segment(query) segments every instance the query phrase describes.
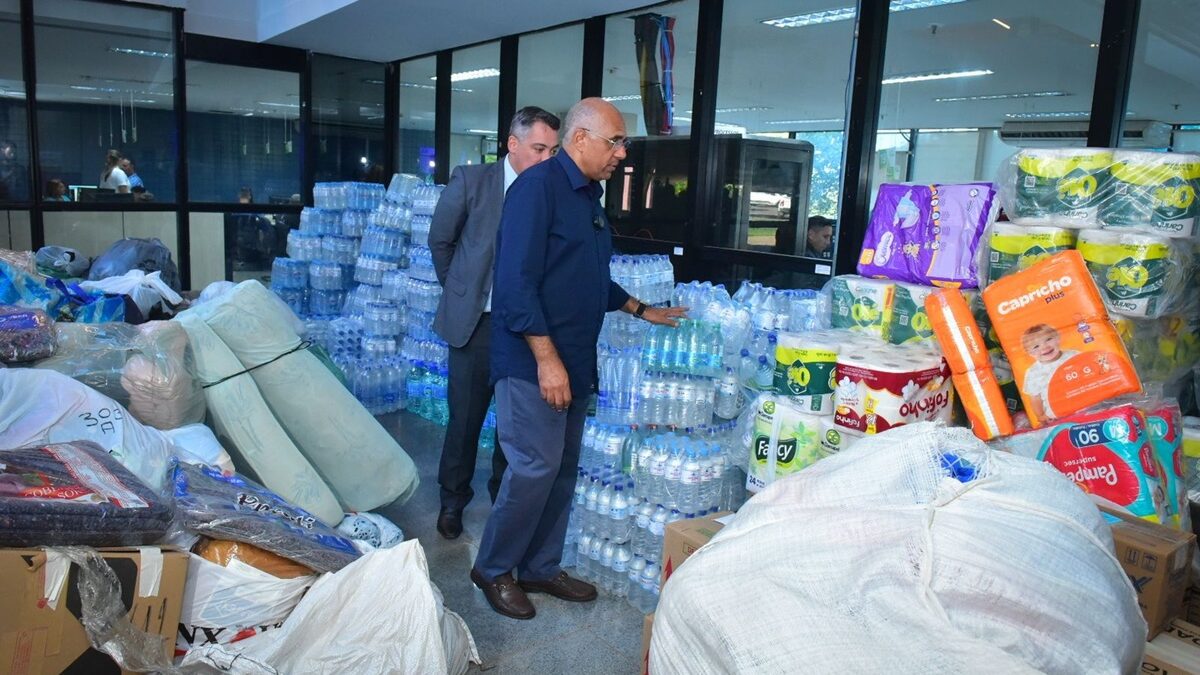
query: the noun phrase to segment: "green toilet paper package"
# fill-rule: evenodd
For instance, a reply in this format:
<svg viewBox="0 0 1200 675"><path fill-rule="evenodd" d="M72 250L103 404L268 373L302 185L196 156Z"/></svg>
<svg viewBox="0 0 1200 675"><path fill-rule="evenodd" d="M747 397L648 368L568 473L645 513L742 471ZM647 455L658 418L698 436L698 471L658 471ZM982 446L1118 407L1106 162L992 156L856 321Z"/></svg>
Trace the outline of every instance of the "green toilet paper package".
<svg viewBox="0 0 1200 675"><path fill-rule="evenodd" d="M1188 301L1186 283L1189 276L1190 260L1172 239L1132 232L1102 230L1081 232L1077 246L1098 286L1110 312L1136 318L1157 318L1180 308Z"/></svg>
<svg viewBox="0 0 1200 675"><path fill-rule="evenodd" d="M1134 230L1169 237L1184 238L1196 236L1200 231L1200 203L1197 199L1197 189L1200 185L1200 155L1137 151L1117 151L1109 171L1110 179L1108 194L1101 206L1101 219L1106 229Z"/></svg>
<svg viewBox="0 0 1200 675"><path fill-rule="evenodd" d="M1010 220L1020 225L1066 227L1083 229L1101 227L1101 204L1106 196L1109 177L1109 169L1113 162L1113 152L1107 149L1089 148L1057 148L1053 149L1025 149L1013 156L1001 171L1001 178L996 182L1000 187L1001 196Z"/></svg>

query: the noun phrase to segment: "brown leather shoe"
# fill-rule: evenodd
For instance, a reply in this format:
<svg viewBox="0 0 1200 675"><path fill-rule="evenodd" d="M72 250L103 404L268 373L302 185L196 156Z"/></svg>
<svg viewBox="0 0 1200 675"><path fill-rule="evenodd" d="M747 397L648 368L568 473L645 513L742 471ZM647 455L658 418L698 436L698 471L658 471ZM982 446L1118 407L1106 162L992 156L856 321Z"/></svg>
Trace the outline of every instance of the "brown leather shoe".
<svg viewBox="0 0 1200 675"><path fill-rule="evenodd" d="M558 576L552 579L543 581L521 579L518 583L521 589L531 593L543 592L563 600L574 602L588 602L596 600L597 596L596 587L583 581L572 578L563 570Z"/></svg>
<svg viewBox="0 0 1200 675"><path fill-rule="evenodd" d="M511 618L525 620L534 618L536 611L524 592L514 580L511 574L503 575L488 583L477 570L472 568L470 575L472 582L483 591L486 598L495 611Z"/></svg>

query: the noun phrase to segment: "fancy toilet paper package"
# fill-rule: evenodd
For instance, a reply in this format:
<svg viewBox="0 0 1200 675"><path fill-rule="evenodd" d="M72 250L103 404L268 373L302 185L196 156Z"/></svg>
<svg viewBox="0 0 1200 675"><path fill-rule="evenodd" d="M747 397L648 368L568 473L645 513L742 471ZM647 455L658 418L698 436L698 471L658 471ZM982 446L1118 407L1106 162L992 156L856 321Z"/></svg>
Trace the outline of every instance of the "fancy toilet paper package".
<svg viewBox="0 0 1200 675"><path fill-rule="evenodd" d="M754 403L752 424L749 437L750 457L746 488L753 492L759 491L778 479L795 473L807 467L824 457L820 445L821 423L822 417L805 413L786 397L763 393Z"/></svg>
<svg viewBox="0 0 1200 675"><path fill-rule="evenodd" d="M935 286L973 288L978 286L977 251L983 233L996 217L999 207L996 191L990 183L943 184L922 185L886 183L880 186L863 245L857 271L864 276Z"/></svg>
<svg viewBox="0 0 1200 675"><path fill-rule="evenodd" d="M820 441L821 451L827 455L833 454L849 448L856 442L861 439L864 435L844 428L837 425L835 416L822 417Z"/></svg>
<svg viewBox="0 0 1200 675"><path fill-rule="evenodd" d="M1120 395L1140 391L1141 385L1125 347L1110 321L1099 292L1078 251L1063 251L1023 271L998 280L983 291L983 297L991 322L1009 362L1031 425L1036 428L1052 419L1068 415Z"/></svg>
<svg viewBox="0 0 1200 675"><path fill-rule="evenodd" d="M1128 511L1137 517L1163 524L1171 523L1163 479L1164 471L1154 451L1145 415L1133 404L1128 403L1095 412L1079 413L1056 421L1043 428L1014 435L999 442L997 446L1013 453L1047 462L1071 479L1085 492Z"/></svg>
<svg viewBox="0 0 1200 675"><path fill-rule="evenodd" d="M950 420L953 397L949 368L935 348L923 344L901 345L852 345L839 352L837 372L838 383L835 392L835 425L861 434L876 434L898 426L919 421Z"/></svg>

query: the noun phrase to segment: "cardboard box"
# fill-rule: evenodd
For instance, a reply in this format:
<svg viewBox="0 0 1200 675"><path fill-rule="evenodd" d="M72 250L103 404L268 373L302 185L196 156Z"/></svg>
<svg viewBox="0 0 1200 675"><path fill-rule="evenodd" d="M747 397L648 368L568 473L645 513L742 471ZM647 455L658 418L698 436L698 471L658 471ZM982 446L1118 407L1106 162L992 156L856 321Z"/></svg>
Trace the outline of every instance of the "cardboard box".
<svg viewBox="0 0 1200 675"><path fill-rule="evenodd" d="M1200 675L1200 627L1177 619L1163 632L1146 645L1146 650L1140 673L1166 675Z"/></svg>
<svg viewBox="0 0 1200 675"><path fill-rule="evenodd" d="M676 521L665 528L662 558L662 578L663 584L679 566L698 549L707 543L723 528L724 524L718 521L731 514L726 512L707 517Z"/></svg>
<svg viewBox="0 0 1200 675"><path fill-rule="evenodd" d="M648 675L649 671L649 655L654 617L653 613L645 617L643 626L642 641L642 646L641 671L643 675Z"/></svg>
<svg viewBox="0 0 1200 675"><path fill-rule="evenodd" d="M48 564L46 552L40 549L0 549L0 672L22 675L68 672L95 674L114 674L122 672L109 656L91 648L80 619L81 603L78 586L79 568L72 563L57 589L47 589L47 577L55 574ZM177 550L161 550L161 571L156 589L154 583L156 563L144 559L138 548L99 549L103 559L115 573L120 584L122 601L130 610L128 617L135 627L163 637L162 645L165 662L170 663L179 622L187 568L187 554Z"/></svg>
<svg viewBox="0 0 1200 675"><path fill-rule="evenodd" d="M1117 518L1111 525L1117 558L1137 591L1138 603L1149 628L1148 638L1152 640L1176 618L1183 613L1183 604L1195 539L1195 535L1153 523L1125 514L1105 510L1106 513Z"/></svg>

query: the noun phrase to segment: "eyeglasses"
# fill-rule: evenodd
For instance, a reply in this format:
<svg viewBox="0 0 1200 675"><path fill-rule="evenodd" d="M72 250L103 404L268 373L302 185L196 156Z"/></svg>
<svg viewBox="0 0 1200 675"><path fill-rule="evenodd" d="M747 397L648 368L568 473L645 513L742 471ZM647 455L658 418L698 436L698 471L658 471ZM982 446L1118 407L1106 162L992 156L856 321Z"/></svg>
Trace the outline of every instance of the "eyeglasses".
<svg viewBox="0 0 1200 675"><path fill-rule="evenodd" d="M632 142L630 139L622 137L610 138L601 135L587 128L581 128L582 130L596 138L607 142L610 146L610 151L615 151L619 146L622 148L627 149L631 146Z"/></svg>

